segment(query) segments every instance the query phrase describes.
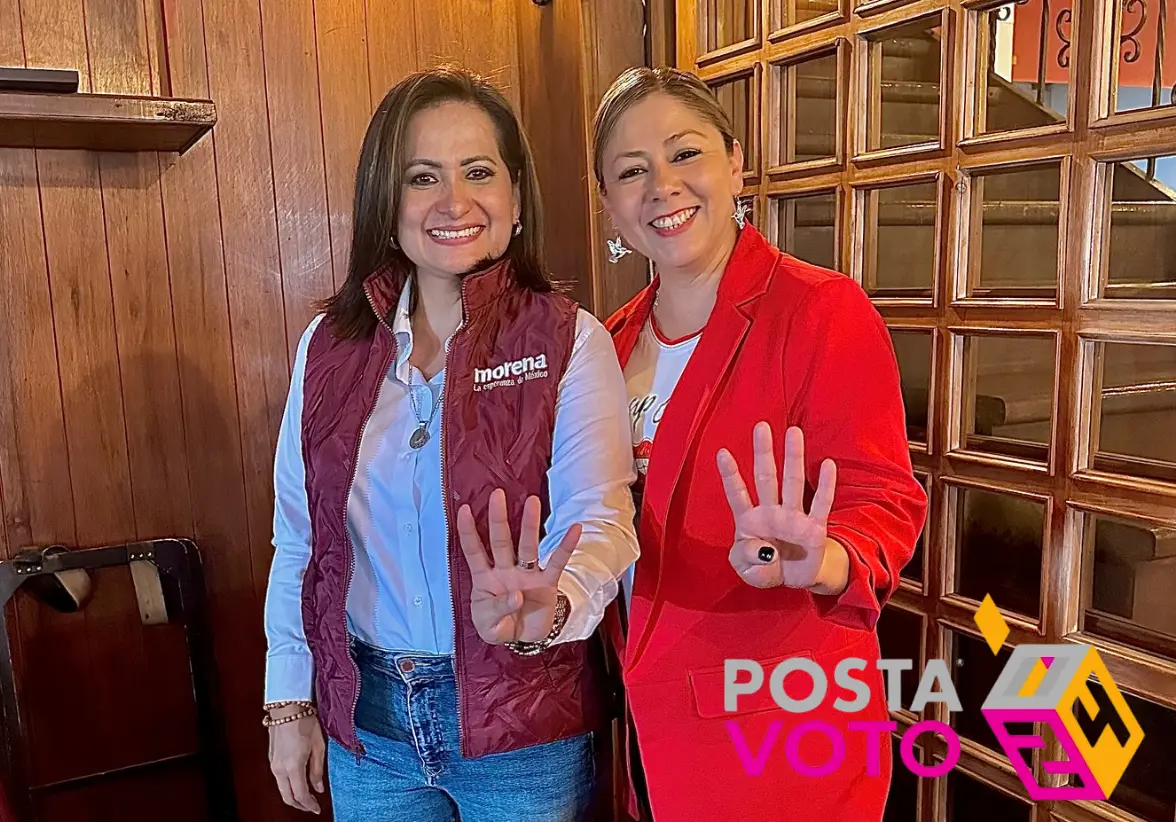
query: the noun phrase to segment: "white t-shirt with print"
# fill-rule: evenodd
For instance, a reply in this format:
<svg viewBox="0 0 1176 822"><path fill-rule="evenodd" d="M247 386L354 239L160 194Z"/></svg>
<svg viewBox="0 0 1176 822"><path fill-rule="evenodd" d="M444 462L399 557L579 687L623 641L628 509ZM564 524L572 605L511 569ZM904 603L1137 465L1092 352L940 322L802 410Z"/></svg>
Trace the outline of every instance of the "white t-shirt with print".
<svg viewBox="0 0 1176 822"><path fill-rule="evenodd" d="M667 339L658 329L651 313L624 369L630 412L630 427L637 477L632 489L635 503L639 513L647 468L656 432L669 400L701 336L701 331L677 340ZM628 607L631 597L634 569L631 565L622 582Z"/></svg>

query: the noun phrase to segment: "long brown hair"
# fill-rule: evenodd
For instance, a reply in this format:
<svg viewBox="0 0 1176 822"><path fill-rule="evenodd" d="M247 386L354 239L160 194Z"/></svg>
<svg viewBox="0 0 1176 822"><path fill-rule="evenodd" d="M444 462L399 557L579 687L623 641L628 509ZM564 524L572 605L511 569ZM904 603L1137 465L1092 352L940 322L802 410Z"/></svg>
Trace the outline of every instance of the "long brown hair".
<svg viewBox="0 0 1176 822"><path fill-rule="evenodd" d="M363 289L364 282L375 272L386 269L403 284L415 267L401 249L389 242L395 235L405 171L407 134L411 118L420 111L448 102L462 102L480 107L494 123L501 156L519 193L521 232L510 240L504 257L509 259L514 277L521 286L537 291L552 291L546 265L541 196L529 141L507 99L497 88L477 74L456 66L443 66L407 76L387 93L371 119L362 146L356 174L351 251L346 282L321 306L336 335L348 339L369 338L378 323Z"/></svg>
<svg viewBox="0 0 1176 822"><path fill-rule="evenodd" d="M603 190L605 186L603 172L604 151L622 115L636 104L655 93L665 93L685 105L716 127L722 136L727 152L732 153L736 140L730 118L708 86L695 75L678 69L667 67L654 68L634 67L623 72L604 94L596 112L593 129L593 169L598 186Z"/></svg>

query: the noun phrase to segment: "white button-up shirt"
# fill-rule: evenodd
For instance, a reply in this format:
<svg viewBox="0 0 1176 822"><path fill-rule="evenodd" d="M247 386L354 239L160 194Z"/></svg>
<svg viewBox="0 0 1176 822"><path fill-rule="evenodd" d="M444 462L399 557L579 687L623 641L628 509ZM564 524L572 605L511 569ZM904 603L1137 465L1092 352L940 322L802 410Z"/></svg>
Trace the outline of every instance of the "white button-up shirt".
<svg viewBox="0 0 1176 822"><path fill-rule="evenodd" d="M380 388L375 408L361 436L357 474L348 500L347 523L356 561L347 600L348 629L359 639L380 648L446 654L454 651L454 608L449 587L448 536L441 486L440 423L444 369L429 381L409 361L413 343L409 312L410 284L405 288L391 324L398 353ZM580 522L584 533L558 584L572 606L559 642L589 638L618 590L618 580L638 557L631 486L635 476L629 435L626 388L610 336L598 320L583 309L578 312L574 348L558 389L552 457L548 475L550 511L539 553L543 565L570 526ZM302 390L307 347L321 315L305 330L298 347L275 457L274 555L265 607L265 626L268 644L265 701L309 699L313 691L313 665L305 637L301 608L302 579L311 554L311 531L301 445ZM417 451L407 444L420 421L428 421L429 441Z"/></svg>

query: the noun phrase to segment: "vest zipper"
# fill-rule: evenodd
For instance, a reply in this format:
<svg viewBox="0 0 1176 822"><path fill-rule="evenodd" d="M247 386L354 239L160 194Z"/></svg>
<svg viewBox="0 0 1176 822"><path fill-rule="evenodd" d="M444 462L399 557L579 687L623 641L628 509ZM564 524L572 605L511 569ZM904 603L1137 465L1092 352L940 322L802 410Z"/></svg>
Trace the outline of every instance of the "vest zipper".
<svg viewBox="0 0 1176 822"><path fill-rule="evenodd" d="M344 591L344 634L347 634L346 606L355 566L355 548L352 543L347 523L347 509L351 492L359 470L359 458L363 434L377 406L388 368L395 357L396 347L394 334L391 343L391 354L385 359L373 401L359 430L359 437L357 441L352 474L343 499L343 532L350 548L349 559ZM348 657L355 676L355 687L350 715L352 726L352 734L357 761L367 752L359 740L355 717L359 699L361 683L360 671L350 651ZM391 330L378 312L370 296L365 289L365 295L380 324Z"/></svg>
<svg viewBox="0 0 1176 822"><path fill-rule="evenodd" d="M446 441L446 410L443 406L440 410L440 465L442 492L444 501L443 508L447 539L447 563L450 567L451 608L453 621L454 656L455 664L455 688L457 704L457 725L459 740L459 753L464 757L467 751L463 727L463 717L465 705L461 673L464 668L464 661L461 650L462 646L459 633L458 610L452 563L453 552L449 548L454 538L449 514L450 494L447 478ZM445 373L443 380L442 398L449 395L450 371L448 357L451 344L466 326L464 301L465 295L463 286L462 293L462 323L446 344Z"/></svg>

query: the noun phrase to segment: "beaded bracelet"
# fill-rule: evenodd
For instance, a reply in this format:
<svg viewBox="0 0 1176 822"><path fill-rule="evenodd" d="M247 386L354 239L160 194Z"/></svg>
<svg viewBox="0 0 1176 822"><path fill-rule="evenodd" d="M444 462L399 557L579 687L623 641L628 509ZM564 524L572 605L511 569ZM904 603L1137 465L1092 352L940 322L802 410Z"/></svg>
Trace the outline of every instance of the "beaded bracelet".
<svg viewBox="0 0 1176 822"><path fill-rule="evenodd" d="M313 706L313 702L309 700L285 700L281 701L276 701L267 703L263 706L263 710L269 711L293 705Z"/></svg>
<svg viewBox="0 0 1176 822"><path fill-rule="evenodd" d="M282 718L275 719L267 714L263 719L263 726L267 728L291 722L316 715L318 711L313 705L303 710Z"/></svg>

